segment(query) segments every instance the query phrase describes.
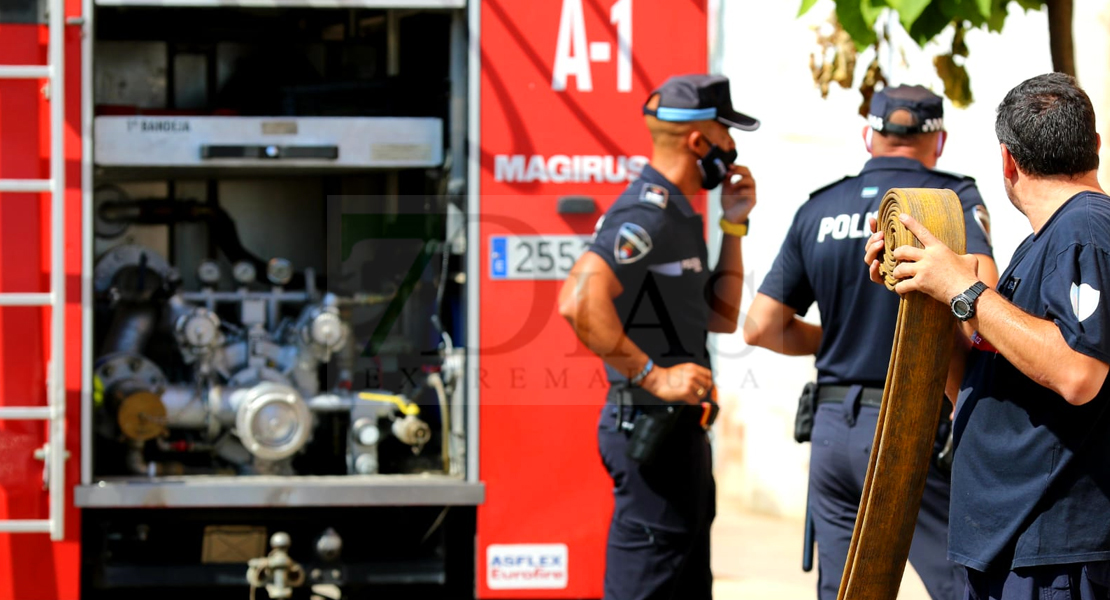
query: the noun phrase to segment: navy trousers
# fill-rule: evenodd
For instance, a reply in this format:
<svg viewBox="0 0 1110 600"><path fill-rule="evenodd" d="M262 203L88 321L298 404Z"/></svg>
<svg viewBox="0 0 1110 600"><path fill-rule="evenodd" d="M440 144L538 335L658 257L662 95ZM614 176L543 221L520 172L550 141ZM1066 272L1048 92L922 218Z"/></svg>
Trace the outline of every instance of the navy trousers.
<svg viewBox="0 0 1110 600"><path fill-rule="evenodd" d="M617 430L617 407L606 403L599 421L598 441L602 460L612 479L615 504L607 545L604 593L604 600L712 600L712 573L710 567L710 527L715 516L716 492L712 469L711 452L706 433L698 424L698 415L692 410L672 429L653 463L645 466L627 457L628 433Z"/></svg>
<svg viewBox="0 0 1110 600"><path fill-rule="evenodd" d="M836 600L854 527L874 437L879 409L849 401L844 403L826 403L818 406L813 426L810 472L810 502L815 525L815 537L818 548L818 600ZM931 464L909 555L909 561L920 576L932 600L957 600L964 589L965 579L963 567L947 560L947 537L950 485L949 479Z"/></svg>
<svg viewBox="0 0 1110 600"><path fill-rule="evenodd" d="M971 569L967 569L967 584L964 600L1110 600L1110 562L1097 563L1050 565L986 573Z"/></svg>

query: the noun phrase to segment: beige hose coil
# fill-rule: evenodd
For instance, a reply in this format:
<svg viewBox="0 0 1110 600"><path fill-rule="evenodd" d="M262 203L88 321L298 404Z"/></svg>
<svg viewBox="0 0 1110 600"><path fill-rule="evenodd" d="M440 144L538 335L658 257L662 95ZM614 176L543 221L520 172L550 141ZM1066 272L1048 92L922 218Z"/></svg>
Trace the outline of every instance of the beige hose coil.
<svg viewBox="0 0 1110 600"><path fill-rule="evenodd" d="M839 592L838 600L895 600L908 556L935 438L952 347L955 320L949 307L917 291L901 297L893 347L861 502ZM923 247L897 217L902 213L910 214L957 254L965 253L964 217L958 196L948 189L889 189L881 204L877 225L885 232L886 250L880 267L888 288L893 289L894 249L907 244Z"/></svg>

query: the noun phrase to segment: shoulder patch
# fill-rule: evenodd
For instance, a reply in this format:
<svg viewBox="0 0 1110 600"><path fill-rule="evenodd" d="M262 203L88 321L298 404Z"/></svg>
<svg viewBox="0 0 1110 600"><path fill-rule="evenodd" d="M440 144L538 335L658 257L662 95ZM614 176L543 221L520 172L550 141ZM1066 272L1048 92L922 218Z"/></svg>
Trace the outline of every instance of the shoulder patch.
<svg viewBox="0 0 1110 600"><path fill-rule="evenodd" d="M639 196L640 201L649 203L662 208L666 208L668 202L669 194L666 188L660 185L649 183L644 183Z"/></svg>
<svg viewBox="0 0 1110 600"><path fill-rule="evenodd" d="M811 198L841 183L848 180L855 178L856 176L852 175L848 175L838 180L832 182L822 187L815 190L810 193L810 198Z"/></svg>
<svg viewBox="0 0 1110 600"><path fill-rule="evenodd" d="M620 225L614 244L614 256L619 264L629 264L640 260L652 250L653 244L649 235L645 229L637 224L627 222Z"/></svg>
<svg viewBox="0 0 1110 600"><path fill-rule="evenodd" d="M1075 315L1080 323L1093 315L1099 304L1101 292L1090 285L1086 283L1077 284L1071 283L1070 293L1072 308Z"/></svg>
<svg viewBox="0 0 1110 600"><path fill-rule="evenodd" d="M976 204L973 209L973 214L975 222L980 228L984 234L987 242L989 245L993 246L991 235L991 228L989 212L984 204Z"/></svg>

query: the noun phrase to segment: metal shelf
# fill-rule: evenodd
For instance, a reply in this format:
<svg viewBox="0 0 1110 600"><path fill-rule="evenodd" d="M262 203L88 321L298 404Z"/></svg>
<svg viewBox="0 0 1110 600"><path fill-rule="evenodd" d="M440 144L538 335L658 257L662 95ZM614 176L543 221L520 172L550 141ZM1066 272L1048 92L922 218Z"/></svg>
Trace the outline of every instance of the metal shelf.
<svg viewBox="0 0 1110 600"><path fill-rule="evenodd" d="M201 8L350 8L391 9L460 9L466 7L466 0L95 0L96 6L143 6Z"/></svg>
<svg viewBox="0 0 1110 600"><path fill-rule="evenodd" d="M161 565L113 564L102 568L101 583L105 588L165 587L166 581L179 582L180 587L199 586L243 587L245 567L241 564ZM372 563L343 562L343 575L347 581L378 585L442 585L446 582L443 561L434 559L414 559L403 561L391 561ZM312 563L305 566L313 567Z"/></svg>
<svg viewBox="0 0 1110 600"><path fill-rule="evenodd" d="M301 168L315 169L422 168L440 166L443 162L443 121L437 118L419 117L317 117L101 116L95 119L94 149L96 166L107 168L264 168L272 169Z"/></svg>
<svg viewBox="0 0 1110 600"><path fill-rule="evenodd" d="M470 482L444 475L379 475L375 476L300 476L292 477L258 476L225 477L213 476L151 478L112 478L76 487L75 505L85 508L154 508L185 507L206 508L231 507L348 506L464 506L481 504L485 498L484 484Z"/></svg>

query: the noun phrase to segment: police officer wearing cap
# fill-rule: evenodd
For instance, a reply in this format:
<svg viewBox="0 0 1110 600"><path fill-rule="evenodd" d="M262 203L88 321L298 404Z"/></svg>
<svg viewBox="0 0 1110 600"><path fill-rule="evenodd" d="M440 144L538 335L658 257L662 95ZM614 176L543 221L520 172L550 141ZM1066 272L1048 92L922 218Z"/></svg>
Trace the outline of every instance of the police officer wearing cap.
<svg viewBox="0 0 1110 600"><path fill-rule="evenodd" d="M947 188L957 193L964 209L968 252L979 257L979 278L993 286L998 276L991 254L988 214L973 179L933 169L945 145L942 98L920 86L884 88L873 96L863 138L871 157L858 175L844 178L818 190L798 210L777 257L751 305L744 328L745 341L787 355L816 355L817 393L803 395L798 415L812 417L809 509L818 550L819 600L836 600L862 491L892 347L899 302L898 296L870 283L867 273L857 265L870 235L869 220L876 218L881 200L889 188ZM946 559L950 479L934 460L930 468L909 558L933 600L955 599L963 590L963 569ZM820 326L800 320L815 301L820 312ZM950 419L942 418L938 448L947 437ZM938 397L938 408L947 417L951 411ZM807 432L795 432L802 442Z"/></svg>
<svg viewBox="0 0 1110 600"><path fill-rule="evenodd" d="M614 483L615 506L608 538L604 592L605 600L704 600L712 597L709 532L715 513L715 490L707 432L716 411L710 360L706 344L707 332L735 332L743 283L741 244L756 197L754 181L748 168L732 164L738 155L728 128L754 131L760 123L732 108L728 79L719 76L687 75L672 77L650 95L642 111L654 145L651 161L601 218L589 249L575 264L559 295L560 314L569 321L579 339L605 362L610 383L598 431L600 455ZM723 236L717 266L710 270L703 217L692 208L688 197L723 185L721 199Z"/></svg>

